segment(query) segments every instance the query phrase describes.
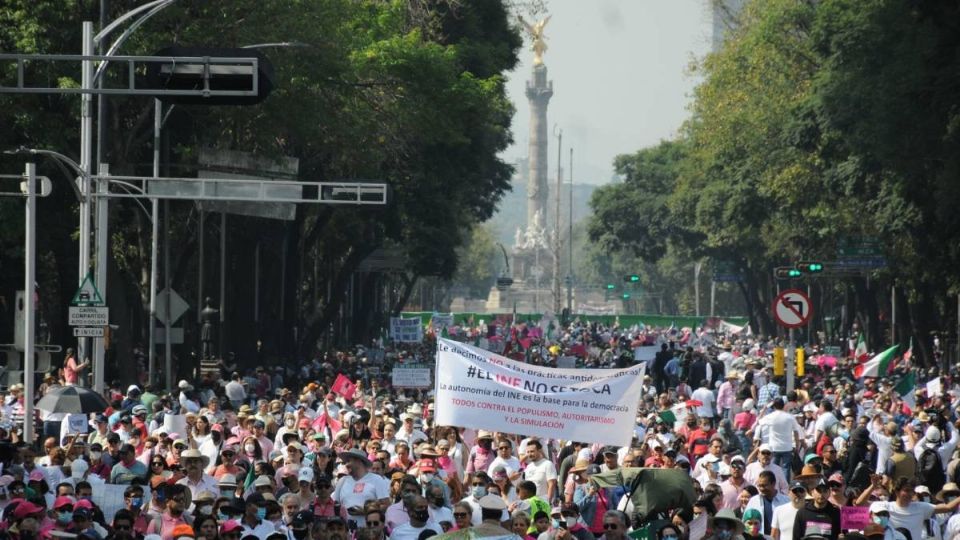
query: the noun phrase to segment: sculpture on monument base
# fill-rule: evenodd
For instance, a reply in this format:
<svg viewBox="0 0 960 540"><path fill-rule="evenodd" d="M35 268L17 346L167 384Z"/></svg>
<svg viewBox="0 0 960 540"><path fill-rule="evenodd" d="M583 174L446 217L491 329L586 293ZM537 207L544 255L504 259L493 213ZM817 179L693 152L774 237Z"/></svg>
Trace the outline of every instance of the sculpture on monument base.
<svg viewBox="0 0 960 540"><path fill-rule="evenodd" d="M214 357L213 344L215 329L219 310L212 307L212 299L208 296L205 300L205 307L200 311L201 329L201 359L210 359Z"/></svg>
<svg viewBox="0 0 960 540"><path fill-rule="evenodd" d="M543 215L539 210L534 214L533 223L529 224L525 235L525 239L522 247L525 249L534 249L547 247L546 232L543 222Z"/></svg>

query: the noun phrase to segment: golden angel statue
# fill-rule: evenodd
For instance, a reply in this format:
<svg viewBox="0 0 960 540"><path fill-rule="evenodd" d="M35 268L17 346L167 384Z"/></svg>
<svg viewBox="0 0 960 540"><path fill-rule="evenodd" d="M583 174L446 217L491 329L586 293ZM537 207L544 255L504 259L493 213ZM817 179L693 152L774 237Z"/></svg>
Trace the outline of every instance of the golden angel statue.
<svg viewBox="0 0 960 540"><path fill-rule="evenodd" d="M536 22L532 25L520 16L517 17L532 40L531 49L534 53L534 65L541 65L543 61L542 57L548 48L544 34L544 28L552 17L548 15L547 17Z"/></svg>

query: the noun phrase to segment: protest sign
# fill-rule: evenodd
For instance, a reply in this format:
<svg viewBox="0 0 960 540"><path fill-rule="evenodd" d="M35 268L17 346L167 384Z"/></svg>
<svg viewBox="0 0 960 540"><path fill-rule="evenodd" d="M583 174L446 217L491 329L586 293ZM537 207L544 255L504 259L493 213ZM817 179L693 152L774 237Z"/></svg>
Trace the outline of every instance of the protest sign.
<svg viewBox="0 0 960 540"><path fill-rule="evenodd" d="M340 395L348 400L352 399L358 387L348 378L342 374L339 374L331 387L331 391Z"/></svg>
<svg viewBox="0 0 960 540"><path fill-rule="evenodd" d="M438 425L449 425L569 440L587 440L626 447L630 442L636 417L645 364L623 369L560 369L521 363L472 346L441 338L438 343L436 379L436 409Z"/></svg>
<svg viewBox="0 0 960 540"><path fill-rule="evenodd" d="M423 329L419 318L412 318L408 319L397 317L391 317L390 322L390 337L395 341L405 343L418 343L422 341L423 337Z"/></svg>
<svg viewBox="0 0 960 540"><path fill-rule="evenodd" d="M843 506L841 509L841 530L863 530L871 521L869 507Z"/></svg>
<svg viewBox="0 0 960 540"><path fill-rule="evenodd" d="M179 435L180 439L187 439L187 433L186 416L182 415L164 414L163 431L168 434L172 434L175 433Z"/></svg>
<svg viewBox="0 0 960 540"><path fill-rule="evenodd" d="M940 377L936 378L931 380L926 383L926 389L927 397L932 399L933 397L942 396L942 386Z"/></svg>
<svg viewBox="0 0 960 540"><path fill-rule="evenodd" d="M394 388L428 388L432 387L431 368L415 366L405 367L395 366L392 372L392 384Z"/></svg>
<svg viewBox="0 0 960 540"><path fill-rule="evenodd" d="M438 332L444 328L449 328L454 326L454 314L452 313L443 314L434 312L431 319L431 325L434 331Z"/></svg>
<svg viewBox="0 0 960 540"><path fill-rule="evenodd" d="M633 349L635 362L649 362L653 361L660 350L659 346L653 345L649 346L641 346Z"/></svg>

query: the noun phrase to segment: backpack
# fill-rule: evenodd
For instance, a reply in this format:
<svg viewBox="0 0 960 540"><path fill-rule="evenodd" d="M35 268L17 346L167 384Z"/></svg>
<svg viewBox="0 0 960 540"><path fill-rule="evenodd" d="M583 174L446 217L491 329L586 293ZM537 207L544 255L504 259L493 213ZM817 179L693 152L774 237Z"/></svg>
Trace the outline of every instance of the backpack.
<svg viewBox="0 0 960 540"><path fill-rule="evenodd" d="M937 493L942 490L946 480L940 456L936 449L926 448L922 453L918 461L917 470L917 482L928 487L931 493Z"/></svg>

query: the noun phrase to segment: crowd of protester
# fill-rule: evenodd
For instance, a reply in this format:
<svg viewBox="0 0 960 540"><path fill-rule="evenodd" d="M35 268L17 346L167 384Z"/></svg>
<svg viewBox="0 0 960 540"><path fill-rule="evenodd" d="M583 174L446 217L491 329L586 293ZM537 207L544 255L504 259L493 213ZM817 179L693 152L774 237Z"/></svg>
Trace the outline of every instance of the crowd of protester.
<svg viewBox="0 0 960 540"><path fill-rule="evenodd" d="M9 386L0 411L0 537L24 540L60 538L182 540L348 540L501 537L546 540L646 538L660 540L789 540L814 539L953 540L960 528L958 388L948 372L921 369L906 355L880 378L854 379L855 358L842 358L835 364L817 364L818 350L811 348L806 374L795 378L793 389L772 360L774 340L668 329L624 329L577 322L550 332L533 332L534 325L460 327L449 333L456 339L486 346L523 361L552 366L573 355L578 369L633 365L638 349L658 348L646 367L631 444L622 447L469 428L435 425L431 390L391 388L390 369L405 363L433 363L434 335L415 345L386 345L322 354L308 362L240 368L225 363L165 393L149 385L110 385L108 410L83 417L87 433L73 433L76 418L42 413L36 424L42 436L32 444L22 441L23 385ZM591 477L632 466L686 470L696 496L693 504L647 516L633 512L632 494L621 487L600 487ZM357 384L350 397L330 391L340 374ZM52 372L38 389L38 398L66 382ZM101 494L109 487L123 496L118 508L108 508ZM901 382L910 375L918 382L904 394Z"/></svg>

